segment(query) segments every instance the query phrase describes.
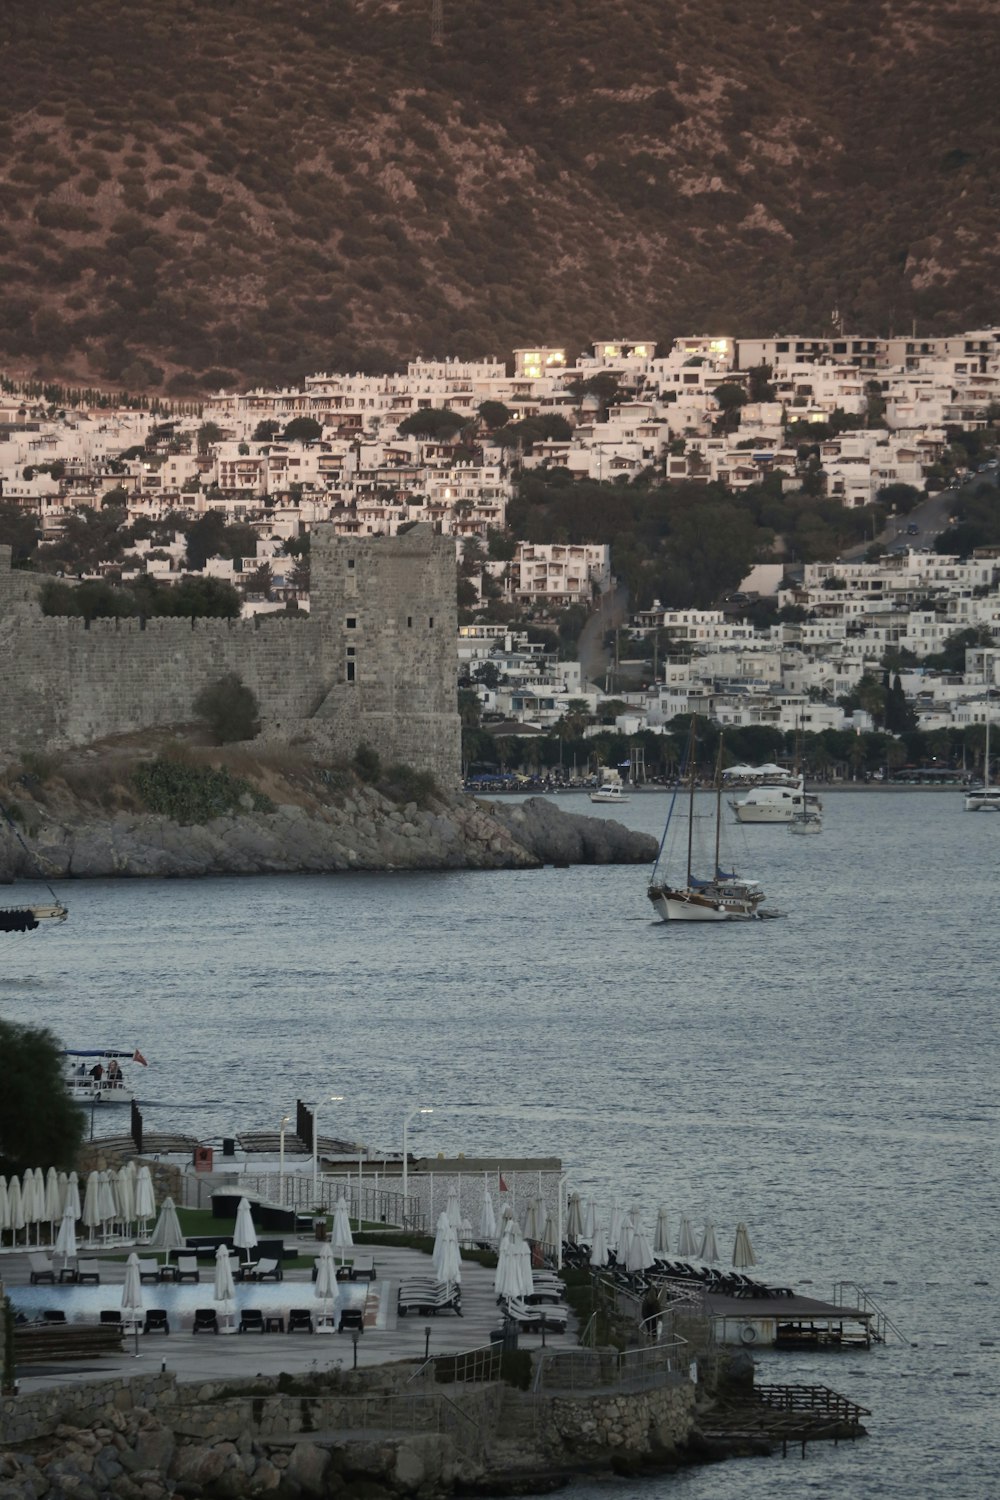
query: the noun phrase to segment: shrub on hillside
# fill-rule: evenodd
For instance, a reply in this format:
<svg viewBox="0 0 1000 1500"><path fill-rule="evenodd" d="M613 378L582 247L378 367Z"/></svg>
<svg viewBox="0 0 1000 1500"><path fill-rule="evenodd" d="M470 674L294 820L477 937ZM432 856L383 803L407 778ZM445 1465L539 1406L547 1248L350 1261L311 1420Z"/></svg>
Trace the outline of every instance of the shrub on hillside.
<svg viewBox="0 0 1000 1500"><path fill-rule="evenodd" d="M195 698L193 708L195 714L206 721L216 743L223 744L253 739L257 733L259 708L255 694L235 674L229 673L216 682L206 685Z"/></svg>

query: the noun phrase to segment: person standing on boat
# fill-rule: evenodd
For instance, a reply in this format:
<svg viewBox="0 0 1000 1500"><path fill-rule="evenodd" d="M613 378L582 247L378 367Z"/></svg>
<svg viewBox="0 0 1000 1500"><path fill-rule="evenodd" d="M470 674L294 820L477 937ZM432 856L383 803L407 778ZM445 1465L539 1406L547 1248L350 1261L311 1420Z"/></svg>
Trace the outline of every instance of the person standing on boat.
<svg viewBox="0 0 1000 1500"><path fill-rule="evenodd" d="M99 1060L90 1071L90 1075L99 1090L102 1086L102 1081L104 1070L102 1065Z"/></svg>
<svg viewBox="0 0 1000 1500"><path fill-rule="evenodd" d="M112 1088L120 1085L122 1080L121 1070L117 1060L112 1059L108 1066L107 1081L107 1086Z"/></svg>

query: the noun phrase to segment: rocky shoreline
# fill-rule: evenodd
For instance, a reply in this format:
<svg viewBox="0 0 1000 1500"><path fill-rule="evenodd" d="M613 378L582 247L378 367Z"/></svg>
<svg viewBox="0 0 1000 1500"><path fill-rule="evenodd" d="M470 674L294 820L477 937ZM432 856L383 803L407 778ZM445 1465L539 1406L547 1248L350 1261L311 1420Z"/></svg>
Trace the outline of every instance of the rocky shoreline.
<svg viewBox="0 0 1000 1500"><path fill-rule="evenodd" d="M9 776L0 787L0 799L14 822L0 825L0 883L26 879L172 878L227 874L324 873L360 871L535 868L545 864L652 863L657 842L610 820L568 813L542 797L507 806L436 790L417 801L404 801L341 771L335 779L319 768L260 766L258 776L245 772L254 791L229 813L199 821L186 821L143 808L126 771L111 764L91 763L83 791L80 776ZM264 799L268 811L254 807Z"/></svg>

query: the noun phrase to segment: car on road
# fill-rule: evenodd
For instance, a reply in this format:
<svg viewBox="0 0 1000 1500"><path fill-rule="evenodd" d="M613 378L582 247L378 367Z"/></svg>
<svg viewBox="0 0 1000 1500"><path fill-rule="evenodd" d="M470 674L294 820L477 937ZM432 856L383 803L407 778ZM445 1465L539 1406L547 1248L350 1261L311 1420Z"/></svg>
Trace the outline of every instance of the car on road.
<svg viewBox="0 0 1000 1500"><path fill-rule="evenodd" d="M912 522L907 525L906 531L907 535L919 535L920 528L917 523Z"/></svg>

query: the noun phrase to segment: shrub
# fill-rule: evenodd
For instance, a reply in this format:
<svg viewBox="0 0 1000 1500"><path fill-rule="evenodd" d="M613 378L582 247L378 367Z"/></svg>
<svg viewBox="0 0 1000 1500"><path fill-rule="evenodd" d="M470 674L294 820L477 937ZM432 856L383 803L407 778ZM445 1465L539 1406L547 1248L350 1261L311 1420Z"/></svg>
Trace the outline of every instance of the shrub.
<svg viewBox="0 0 1000 1500"><path fill-rule="evenodd" d="M202 823L219 816L233 815L241 811L272 812L276 809L270 799L257 791L243 778L234 776L225 769L201 768L159 758L136 768L132 777L134 788L150 812L168 817L180 824Z"/></svg>
<svg viewBox="0 0 1000 1500"><path fill-rule="evenodd" d="M353 769L361 780L370 784L378 780L381 772L381 762L377 751L362 741L357 747L352 762Z"/></svg>
<svg viewBox="0 0 1000 1500"><path fill-rule="evenodd" d="M440 793L432 772L418 771L408 765L396 763L388 768L379 784L379 790L391 800L403 804L412 802L422 809L426 809Z"/></svg>
<svg viewBox="0 0 1000 1500"><path fill-rule="evenodd" d="M204 687L195 698L193 708L195 714L206 721L217 744L253 739L258 729L258 704L255 694L234 674L227 674L223 678Z"/></svg>

